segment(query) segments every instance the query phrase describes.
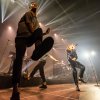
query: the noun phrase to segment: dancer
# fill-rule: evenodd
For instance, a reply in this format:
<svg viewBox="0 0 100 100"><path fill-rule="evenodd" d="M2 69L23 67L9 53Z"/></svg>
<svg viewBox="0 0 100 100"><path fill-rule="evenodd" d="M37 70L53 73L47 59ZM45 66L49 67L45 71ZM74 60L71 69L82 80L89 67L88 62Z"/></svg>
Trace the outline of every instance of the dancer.
<svg viewBox="0 0 100 100"><path fill-rule="evenodd" d="M73 70L73 76L76 87L76 90L79 91L80 91L79 87L78 80L82 82L85 83L86 83L83 78L84 73L85 69L85 66L83 65L78 61L76 60L78 59L75 48L75 45L71 44L73 45L68 46L66 52L67 50L67 58ZM80 69L79 80L77 76L77 71L76 68L79 68Z"/></svg>
<svg viewBox="0 0 100 100"><path fill-rule="evenodd" d="M45 89L47 88L47 85L44 71L44 67L46 63L46 61L48 57L52 59L53 61L57 62L58 60L54 58L54 57L49 54L45 54L42 58L39 59L39 62L34 68L30 74L27 78L29 81L29 79L34 77L35 73L39 70L40 75L42 80L42 83L40 87L38 88Z"/></svg>
<svg viewBox="0 0 100 100"><path fill-rule="evenodd" d="M13 88L12 95L10 99L13 100L20 100L20 94L18 88L20 81L21 76L22 64L26 49L28 47L32 46L36 41L40 41L41 43L39 47L33 51L32 58L33 60L37 60L50 50L52 48L54 41L51 37L50 37L46 39L42 42L43 33L41 28L40 27L36 16L36 12L38 5L34 2L32 2L29 7L30 9L29 11L24 14L18 24L17 34L15 40L16 56L15 61L14 59L13 69L12 80ZM50 29L46 29L48 30L44 33L45 35L49 33ZM46 44L50 44L49 46Z"/></svg>

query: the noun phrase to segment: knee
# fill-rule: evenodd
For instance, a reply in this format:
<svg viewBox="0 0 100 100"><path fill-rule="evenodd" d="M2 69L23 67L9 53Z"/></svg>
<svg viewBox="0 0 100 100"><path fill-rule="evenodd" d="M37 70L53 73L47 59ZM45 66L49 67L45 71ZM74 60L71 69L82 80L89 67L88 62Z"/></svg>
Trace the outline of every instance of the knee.
<svg viewBox="0 0 100 100"><path fill-rule="evenodd" d="M74 67L73 72L75 74L77 74L77 71Z"/></svg>

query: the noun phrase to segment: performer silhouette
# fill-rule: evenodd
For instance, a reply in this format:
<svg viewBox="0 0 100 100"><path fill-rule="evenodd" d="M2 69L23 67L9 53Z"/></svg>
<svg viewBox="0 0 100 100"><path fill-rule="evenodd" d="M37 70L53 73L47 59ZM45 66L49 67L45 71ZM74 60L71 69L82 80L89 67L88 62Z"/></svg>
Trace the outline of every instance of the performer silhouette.
<svg viewBox="0 0 100 100"><path fill-rule="evenodd" d="M28 81L29 79L34 77L35 73L39 70L40 75L42 80L42 83L40 87L38 88L46 89L47 87L47 85L44 71L44 67L46 63L46 61L48 57L52 59L53 61L57 62L58 60L51 55L50 54L45 54L41 59L40 57L39 62L34 68L30 74L30 75L27 76Z"/></svg>
<svg viewBox="0 0 100 100"><path fill-rule="evenodd" d="M77 62L78 57L76 53L75 46L76 45L71 44L73 45L68 46L66 52L67 50L67 57L68 61L70 64L73 70L73 76L76 87L76 90L79 91L80 91L79 87L78 80L84 83L86 83L83 79L84 72L85 70L85 66L83 65L78 61ZM76 68L79 68L80 69L79 80L77 76L77 71Z"/></svg>
<svg viewBox="0 0 100 100"><path fill-rule="evenodd" d="M26 49L26 48L31 46L38 41L40 46L38 46L39 48L34 50L32 56L33 61L34 59L37 60L41 57L52 48L54 42L53 38L50 37L46 39L43 42L42 39L43 35L45 35L49 33L50 29L48 28L46 32L44 34L43 32L39 25L39 23L36 16L36 12L38 5L34 2L32 2L29 7L31 9L23 15L18 24L17 34L15 40L16 56L15 61L14 59L13 69L12 80L13 88L12 95L10 99L13 100L20 100L20 94L18 88L20 81L22 68L22 64ZM50 45L47 45L48 44ZM45 46L47 47L44 47Z"/></svg>

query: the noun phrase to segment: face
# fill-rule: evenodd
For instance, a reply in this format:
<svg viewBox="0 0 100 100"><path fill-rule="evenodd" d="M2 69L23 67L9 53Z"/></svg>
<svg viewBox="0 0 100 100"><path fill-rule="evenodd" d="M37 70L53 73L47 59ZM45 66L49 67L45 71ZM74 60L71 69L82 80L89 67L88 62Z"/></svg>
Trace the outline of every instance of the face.
<svg viewBox="0 0 100 100"><path fill-rule="evenodd" d="M35 8L35 10L38 6L36 3L32 2L30 6L30 10L31 9Z"/></svg>
<svg viewBox="0 0 100 100"><path fill-rule="evenodd" d="M68 46L67 49L70 50L70 51L75 49L75 45L72 44Z"/></svg>

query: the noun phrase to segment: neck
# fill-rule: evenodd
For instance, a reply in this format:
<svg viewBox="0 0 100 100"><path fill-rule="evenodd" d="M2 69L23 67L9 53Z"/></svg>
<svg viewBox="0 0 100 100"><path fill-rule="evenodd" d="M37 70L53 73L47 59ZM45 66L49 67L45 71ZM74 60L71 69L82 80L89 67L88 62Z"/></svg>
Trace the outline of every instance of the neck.
<svg viewBox="0 0 100 100"><path fill-rule="evenodd" d="M31 9L32 12L35 13L36 13L36 8Z"/></svg>

